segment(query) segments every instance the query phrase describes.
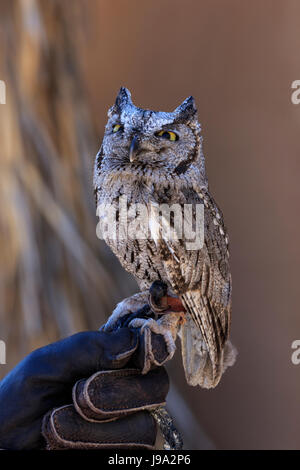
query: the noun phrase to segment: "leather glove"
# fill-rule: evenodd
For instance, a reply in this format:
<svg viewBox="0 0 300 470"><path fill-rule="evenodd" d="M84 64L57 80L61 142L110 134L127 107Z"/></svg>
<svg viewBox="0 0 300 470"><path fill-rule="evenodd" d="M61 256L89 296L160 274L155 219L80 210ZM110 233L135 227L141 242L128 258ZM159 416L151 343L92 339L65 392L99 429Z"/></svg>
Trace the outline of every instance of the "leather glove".
<svg viewBox="0 0 300 470"><path fill-rule="evenodd" d="M168 389L168 379L165 370L157 368L144 375L136 369L124 369L98 372L86 380L81 380L76 383L73 389L73 404L54 409L45 416L43 424L43 432L50 450L66 449L90 449L113 448L138 449L139 448L154 449L156 437L156 428L152 415L146 410L152 410L165 403L165 399Z"/></svg>
<svg viewBox="0 0 300 470"><path fill-rule="evenodd" d="M0 383L0 448L16 450L27 449L40 449L46 447L41 432L43 417L47 413L44 419L43 431L49 448L62 448L79 447L89 448L106 447L153 447L156 435L156 427L153 419L147 410L158 404L164 403L168 388L168 376L162 367L142 376L134 367L142 361L140 356L143 352L139 345L138 335L133 331L126 328L122 328L112 333L96 332L82 332L34 351L15 367ZM156 337L158 355L161 360L165 353L165 345ZM65 405L72 402L72 388L74 384L74 405ZM97 413L91 417L89 407ZM131 371L121 371L126 365ZM105 374L99 371L110 371ZM90 376L89 380L81 380Z"/></svg>

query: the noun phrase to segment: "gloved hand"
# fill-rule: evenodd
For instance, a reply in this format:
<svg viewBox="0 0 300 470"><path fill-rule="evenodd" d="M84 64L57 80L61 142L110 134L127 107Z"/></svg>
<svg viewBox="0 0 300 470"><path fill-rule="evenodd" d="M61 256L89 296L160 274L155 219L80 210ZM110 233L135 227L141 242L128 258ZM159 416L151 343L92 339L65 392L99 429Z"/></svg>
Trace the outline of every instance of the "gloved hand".
<svg viewBox="0 0 300 470"><path fill-rule="evenodd" d="M142 362L143 348L139 346L139 336L132 330L122 328L113 333L95 332L87 332L79 333L34 351L15 367L0 383L0 448L17 450L45 448L45 442L41 433L43 418L45 414L43 431L50 448L79 447L91 448L104 447L141 447L148 448L154 445L156 434L155 422L147 410L165 402L168 389L168 376L161 366L142 376L136 368L138 364ZM163 360L163 356L168 353L157 334L155 340L158 360ZM74 403L72 404L72 390L74 383ZM111 372L98 372L106 370Z"/></svg>

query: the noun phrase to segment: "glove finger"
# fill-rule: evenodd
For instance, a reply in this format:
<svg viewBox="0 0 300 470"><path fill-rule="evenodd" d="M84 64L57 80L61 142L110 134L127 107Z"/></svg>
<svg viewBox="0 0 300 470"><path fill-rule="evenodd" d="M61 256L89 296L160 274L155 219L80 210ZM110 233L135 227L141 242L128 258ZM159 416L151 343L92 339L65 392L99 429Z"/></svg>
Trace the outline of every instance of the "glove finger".
<svg viewBox="0 0 300 470"><path fill-rule="evenodd" d="M139 343L138 347L132 356L130 364L134 364L134 366L143 371L148 371L151 367L156 366L160 366L167 362L169 358L169 353L165 339L163 335L155 333L149 330L145 330L141 335L139 332Z"/></svg>
<svg viewBox="0 0 300 470"><path fill-rule="evenodd" d="M99 370L108 369L117 369L125 366L138 346L138 338L136 332L125 328L112 333L108 333L96 331L90 331L78 333L57 342L36 350L25 359L25 365L23 366L24 374L35 382L40 378L44 382L67 384L73 384L81 378L89 376Z"/></svg>
<svg viewBox="0 0 300 470"><path fill-rule="evenodd" d="M165 369L162 367L151 370L148 374L144 375L137 369L126 369L106 371L101 371L93 375L88 380L81 380L76 383L73 389L73 402L76 409L83 418L89 420L109 420L128 415L140 410L153 409L161 405L165 404L166 398L169 388L169 380Z"/></svg>
<svg viewBox="0 0 300 470"><path fill-rule="evenodd" d="M101 449L105 448L136 449L154 449L156 437L156 425L154 419L148 411L142 411L121 419L103 423L99 422L90 422L83 419L76 411L73 405L67 405L51 411L45 415L43 422L42 431L47 444L47 449L51 450L70 449Z"/></svg>

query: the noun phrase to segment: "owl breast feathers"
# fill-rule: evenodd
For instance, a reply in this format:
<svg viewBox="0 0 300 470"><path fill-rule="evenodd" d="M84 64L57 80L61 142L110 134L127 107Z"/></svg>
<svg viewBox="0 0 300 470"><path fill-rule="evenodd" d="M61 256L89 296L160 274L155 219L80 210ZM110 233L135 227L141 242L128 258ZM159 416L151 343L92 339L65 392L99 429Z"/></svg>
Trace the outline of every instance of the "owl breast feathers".
<svg viewBox="0 0 300 470"><path fill-rule="evenodd" d="M158 112L141 109L132 104L130 92L125 88L121 88L115 103L109 111L102 146L96 157L94 172L94 185L97 207L108 205L114 209L117 236L108 231L104 238L125 269L135 277L141 290L148 289L154 280L162 280L167 284L170 294L179 296L186 311L186 321L181 329L183 362L187 379L190 384L208 388L216 386L227 366L234 362L235 352L228 338L231 318L231 278L229 266L228 239L221 212L209 192L199 124L194 100L191 96L172 112ZM186 233L185 227L190 227L195 235L199 224L201 244L190 244L190 232ZM134 229L124 237L124 216L120 207L120 199L127 210L126 221ZM148 226L140 230L141 213L144 207L148 218L142 219L147 221ZM165 218L161 211L161 206L169 209ZM164 224L168 226L169 232L164 231ZM199 214L201 227L196 219ZM159 215L155 221L154 214Z"/></svg>

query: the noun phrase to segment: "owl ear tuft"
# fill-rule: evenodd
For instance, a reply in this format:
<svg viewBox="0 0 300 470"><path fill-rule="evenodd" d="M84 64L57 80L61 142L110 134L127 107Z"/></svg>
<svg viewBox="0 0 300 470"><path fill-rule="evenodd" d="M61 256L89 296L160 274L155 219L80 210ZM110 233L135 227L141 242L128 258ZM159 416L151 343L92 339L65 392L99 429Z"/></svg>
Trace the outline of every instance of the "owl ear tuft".
<svg viewBox="0 0 300 470"><path fill-rule="evenodd" d="M132 104L131 95L130 91L126 88L125 87L121 87L116 99L115 104L115 106L119 111L123 109L123 107L127 105L128 104Z"/></svg>
<svg viewBox="0 0 300 470"><path fill-rule="evenodd" d="M174 111L175 116L176 114L176 119L178 119L182 121L188 121L190 120L196 115L197 111L196 105L193 96L190 96L184 100Z"/></svg>

